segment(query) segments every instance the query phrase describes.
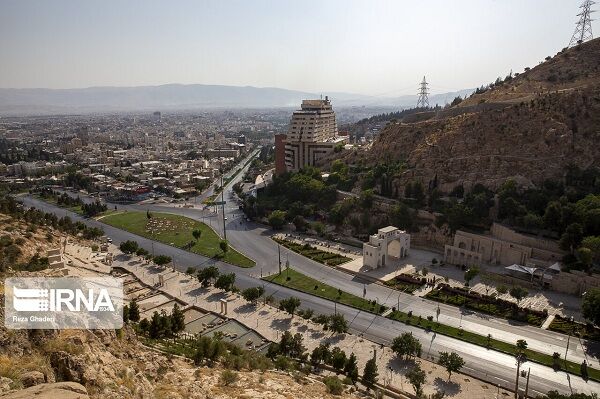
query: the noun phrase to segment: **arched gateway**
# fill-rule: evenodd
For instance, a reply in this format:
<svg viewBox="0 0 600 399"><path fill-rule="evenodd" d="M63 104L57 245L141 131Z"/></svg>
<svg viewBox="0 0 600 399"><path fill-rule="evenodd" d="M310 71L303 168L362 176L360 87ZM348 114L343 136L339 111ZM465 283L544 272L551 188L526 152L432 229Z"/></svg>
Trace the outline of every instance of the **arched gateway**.
<svg viewBox="0 0 600 399"><path fill-rule="evenodd" d="M393 226L389 226L378 230L377 234L371 235L368 243L363 243L363 260L364 266L372 268L384 267L394 263L407 256L410 248L410 234Z"/></svg>

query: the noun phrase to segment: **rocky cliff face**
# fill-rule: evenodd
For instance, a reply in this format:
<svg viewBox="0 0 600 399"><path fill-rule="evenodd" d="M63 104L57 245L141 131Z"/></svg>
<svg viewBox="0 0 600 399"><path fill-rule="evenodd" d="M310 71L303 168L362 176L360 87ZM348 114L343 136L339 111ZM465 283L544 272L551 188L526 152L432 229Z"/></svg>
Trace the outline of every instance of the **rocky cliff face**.
<svg viewBox="0 0 600 399"><path fill-rule="evenodd" d="M165 355L141 345L132 331L127 327L119 335L112 331L9 331L0 326L0 399L47 398L79 399L94 398L182 398L256 398L332 398L324 384L309 376L292 376L285 373L273 371L241 371L237 373L237 382L225 386L221 381L222 367L196 367L185 359ZM349 393L341 397L355 397Z"/></svg>
<svg viewBox="0 0 600 399"><path fill-rule="evenodd" d="M461 183L467 189L478 182L494 190L508 178L513 178L522 186L536 185L547 179L561 179L568 165L576 165L583 169L600 165L600 64L600 38L560 53L531 70L496 85L482 94L476 94L455 107L441 111L427 120L414 123L399 122L387 125L368 152L353 154L348 159L349 163L362 160L367 164L399 160L407 162L408 170L396 178L395 185L401 190L409 180L420 180L426 185L435 180L441 190L447 192Z"/></svg>

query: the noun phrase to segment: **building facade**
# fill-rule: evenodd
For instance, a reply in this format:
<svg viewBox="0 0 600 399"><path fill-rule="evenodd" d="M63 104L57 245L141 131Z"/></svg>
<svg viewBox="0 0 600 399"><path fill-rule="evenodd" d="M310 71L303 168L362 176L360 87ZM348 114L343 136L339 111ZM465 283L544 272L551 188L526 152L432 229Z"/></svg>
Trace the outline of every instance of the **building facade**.
<svg viewBox="0 0 600 399"><path fill-rule="evenodd" d="M285 143L284 163L287 171L295 172L307 166L315 166L318 160L334 151L336 146L345 142L345 138L338 136L336 117L330 101L326 95L325 100L302 100L301 109L293 113Z"/></svg>
<svg viewBox="0 0 600 399"><path fill-rule="evenodd" d="M391 265L400 260L408 255L410 248L410 234L393 226L389 226L384 228L379 229L377 233L369 237L369 242L363 244L363 265L373 269L383 267L387 265Z"/></svg>
<svg viewBox="0 0 600 399"><path fill-rule="evenodd" d="M562 259L563 254L556 241L519 233L505 226L494 223L489 234L476 234L458 230L455 234L453 244L445 246L444 261L451 264L459 264L468 266L485 264L509 266L514 264L533 267L538 266L548 266Z"/></svg>

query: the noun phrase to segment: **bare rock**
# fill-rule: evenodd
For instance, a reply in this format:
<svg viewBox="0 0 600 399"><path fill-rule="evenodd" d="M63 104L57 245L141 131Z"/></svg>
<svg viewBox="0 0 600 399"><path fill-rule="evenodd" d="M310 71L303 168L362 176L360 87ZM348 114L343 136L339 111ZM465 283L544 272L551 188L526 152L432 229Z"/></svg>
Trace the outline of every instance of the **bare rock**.
<svg viewBox="0 0 600 399"><path fill-rule="evenodd" d="M0 377L0 393L10 390L11 385L13 381L9 378L1 376Z"/></svg>
<svg viewBox="0 0 600 399"><path fill-rule="evenodd" d="M31 371L25 373L20 376L20 379L24 387L30 387L36 385L41 384L46 382L45 376L42 372L36 371Z"/></svg>
<svg viewBox="0 0 600 399"><path fill-rule="evenodd" d="M4 394L0 394L0 399L29 399L33 398L40 399L54 399L58 398L63 399L89 399L87 391L85 387L77 383L71 382L61 382L57 383L41 384L21 390L8 392Z"/></svg>
<svg viewBox="0 0 600 399"><path fill-rule="evenodd" d="M57 380L78 382L85 383L84 377L85 369L85 364L82 360L75 357L64 351L60 351L54 352L50 355L50 363L55 372Z"/></svg>

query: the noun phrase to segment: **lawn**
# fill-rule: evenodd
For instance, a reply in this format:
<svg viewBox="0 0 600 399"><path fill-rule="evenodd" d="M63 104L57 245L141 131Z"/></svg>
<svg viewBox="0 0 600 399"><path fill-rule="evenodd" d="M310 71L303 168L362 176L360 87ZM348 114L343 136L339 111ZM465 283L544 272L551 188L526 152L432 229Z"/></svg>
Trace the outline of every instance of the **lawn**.
<svg viewBox="0 0 600 399"><path fill-rule="evenodd" d="M291 250L317 262L330 266L336 266L351 261L351 259L339 254L318 249L308 244L300 244L288 240L272 238L278 243Z"/></svg>
<svg viewBox="0 0 600 399"><path fill-rule="evenodd" d="M322 282L307 276L291 268L289 268L280 274L271 275L262 279L309 294L324 298L362 310L373 313L381 314L387 307L378 305L373 302L339 290Z"/></svg>
<svg viewBox="0 0 600 399"><path fill-rule="evenodd" d="M123 212L104 216L101 221L112 226L131 232L135 234L194 252L205 256L218 258L228 263L243 267L253 267L256 263L231 247L224 255L219 246L221 239L210 227L203 223L183 216L165 213L151 213L151 218L148 218L146 212ZM200 239L196 241L191 232L197 229L202 232Z"/></svg>
<svg viewBox="0 0 600 399"><path fill-rule="evenodd" d="M471 332L465 331L462 329L438 323L433 320L430 321L417 316L409 315L403 312L398 311L394 311L386 317L399 321L437 333L452 337L460 340L501 352L514 355L517 349L515 344L513 344L501 341ZM528 360L553 368L554 360L551 355L537 352L527 349L525 352ZM566 366L568 372L575 375L580 375L580 364L569 361L568 360ZM588 374L590 379L600 381L600 370L594 369L588 366ZM565 363L563 358L558 361L563 371L565 368Z"/></svg>

